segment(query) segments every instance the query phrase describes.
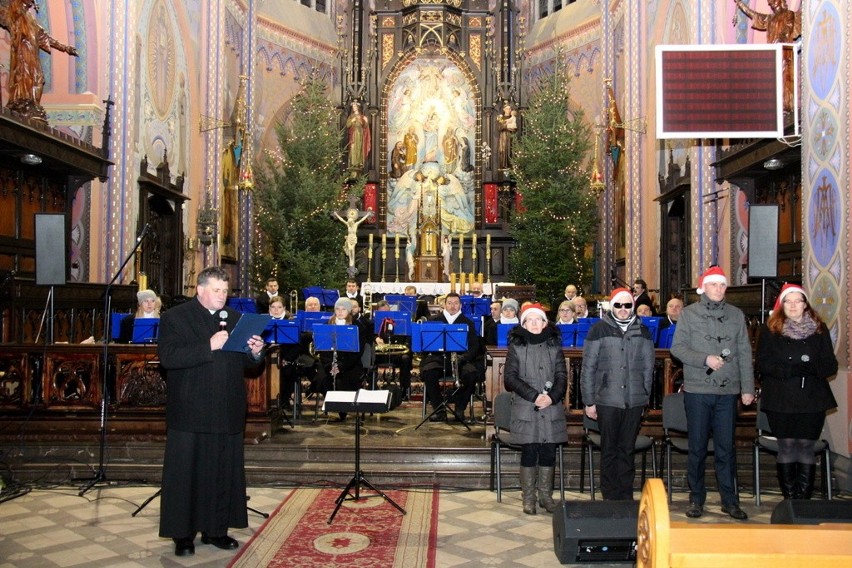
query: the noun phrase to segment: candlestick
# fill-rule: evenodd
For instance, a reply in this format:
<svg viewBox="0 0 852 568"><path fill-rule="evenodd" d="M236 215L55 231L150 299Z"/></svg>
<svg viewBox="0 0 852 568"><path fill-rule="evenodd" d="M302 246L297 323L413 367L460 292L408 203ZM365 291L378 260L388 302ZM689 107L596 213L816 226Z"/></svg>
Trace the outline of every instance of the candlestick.
<svg viewBox="0 0 852 568"><path fill-rule="evenodd" d="M460 275L460 284L459 291L460 295L464 295L465 293L466 273L462 272Z"/></svg>
<svg viewBox="0 0 852 568"><path fill-rule="evenodd" d="M456 274L451 272L450 277L450 291L455 293L456 289Z"/></svg>
<svg viewBox="0 0 852 568"><path fill-rule="evenodd" d="M369 234L368 237L368 259L372 261L373 255L373 234Z"/></svg>

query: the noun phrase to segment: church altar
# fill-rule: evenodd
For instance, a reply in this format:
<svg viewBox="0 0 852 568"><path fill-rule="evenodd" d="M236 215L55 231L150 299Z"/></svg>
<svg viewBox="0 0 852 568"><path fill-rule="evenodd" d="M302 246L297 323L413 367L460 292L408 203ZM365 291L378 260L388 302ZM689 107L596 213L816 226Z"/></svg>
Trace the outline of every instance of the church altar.
<svg viewBox="0 0 852 568"><path fill-rule="evenodd" d="M361 293L370 292L374 294L403 294L406 286L415 286L417 290L417 295L431 295L435 296L447 294L450 291L452 284L448 282L437 283L435 282L376 282L364 281L361 286ZM511 285L504 283L483 283L483 295L492 295L493 288L499 285ZM458 281L456 284L456 291L458 291Z"/></svg>

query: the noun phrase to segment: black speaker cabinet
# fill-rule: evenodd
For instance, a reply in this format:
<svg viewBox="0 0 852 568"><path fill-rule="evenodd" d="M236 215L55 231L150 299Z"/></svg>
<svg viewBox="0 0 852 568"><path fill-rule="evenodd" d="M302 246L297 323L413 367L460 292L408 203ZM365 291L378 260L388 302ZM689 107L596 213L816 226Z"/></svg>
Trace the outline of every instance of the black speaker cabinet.
<svg viewBox="0 0 852 568"><path fill-rule="evenodd" d="M637 528L639 501L566 501L560 503L553 516L554 551L560 563L593 563L598 562L634 564L636 557Z"/></svg>
<svg viewBox="0 0 852 568"><path fill-rule="evenodd" d="M36 285L65 285L67 272L66 263L65 215L60 213L36 213L35 218L35 251Z"/></svg>
<svg viewBox="0 0 852 568"><path fill-rule="evenodd" d="M753 278L777 278L778 248L778 205L751 205L749 209L748 269L748 277Z"/></svg>
<svg viewBox="0 0 852 568"><path fill-rule="evenodd" d="M777 505L773 511L770 520L771 524L786 524L813 525L827 523L852 523L852 501L804 500L796 500L786 499Z"/></svg>

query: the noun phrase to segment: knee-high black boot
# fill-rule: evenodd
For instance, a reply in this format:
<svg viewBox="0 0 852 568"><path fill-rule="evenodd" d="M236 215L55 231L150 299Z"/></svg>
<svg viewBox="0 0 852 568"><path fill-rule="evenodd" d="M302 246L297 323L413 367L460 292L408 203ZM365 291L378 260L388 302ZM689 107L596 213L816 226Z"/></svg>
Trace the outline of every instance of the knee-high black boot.
<svg viewBox="0 0 852 568"><path fill-rule="evenodd" d="M816 464L807 464L799 463L796 487L797 493L799 499L810 499L813 492L816 468Z"/></svg>
<svg viewBox="0 0 852 568"><path fill-rule="evenodd" d="M797 473L797 465L794 461L789 463L776 463L778 480L784 499L792 499L796 493Z"/></svg>

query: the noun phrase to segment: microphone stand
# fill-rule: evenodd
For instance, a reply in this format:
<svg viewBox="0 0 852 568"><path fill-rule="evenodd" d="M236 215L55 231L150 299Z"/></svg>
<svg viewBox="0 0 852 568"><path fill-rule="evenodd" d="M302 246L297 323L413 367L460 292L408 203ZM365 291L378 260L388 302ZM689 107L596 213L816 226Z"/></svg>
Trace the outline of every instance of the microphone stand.
<svg viewBox="0 0 852 568"><path fill-rule="evenodd" d="M124 269L141 245L151 226L147 222L136 240L136 244L127 256L107 286L104 293L104 324L103 328L104 334L101 375L100 433L99 450L99 466L93 477L79 491L78 496L82 496L98 483L107 481L105 466L106 435L108 414L107 410L109 397L108 386L108 364L109 358L108 354L109 342L111 338L111 303L112 287L121 275Z"/></svg>

